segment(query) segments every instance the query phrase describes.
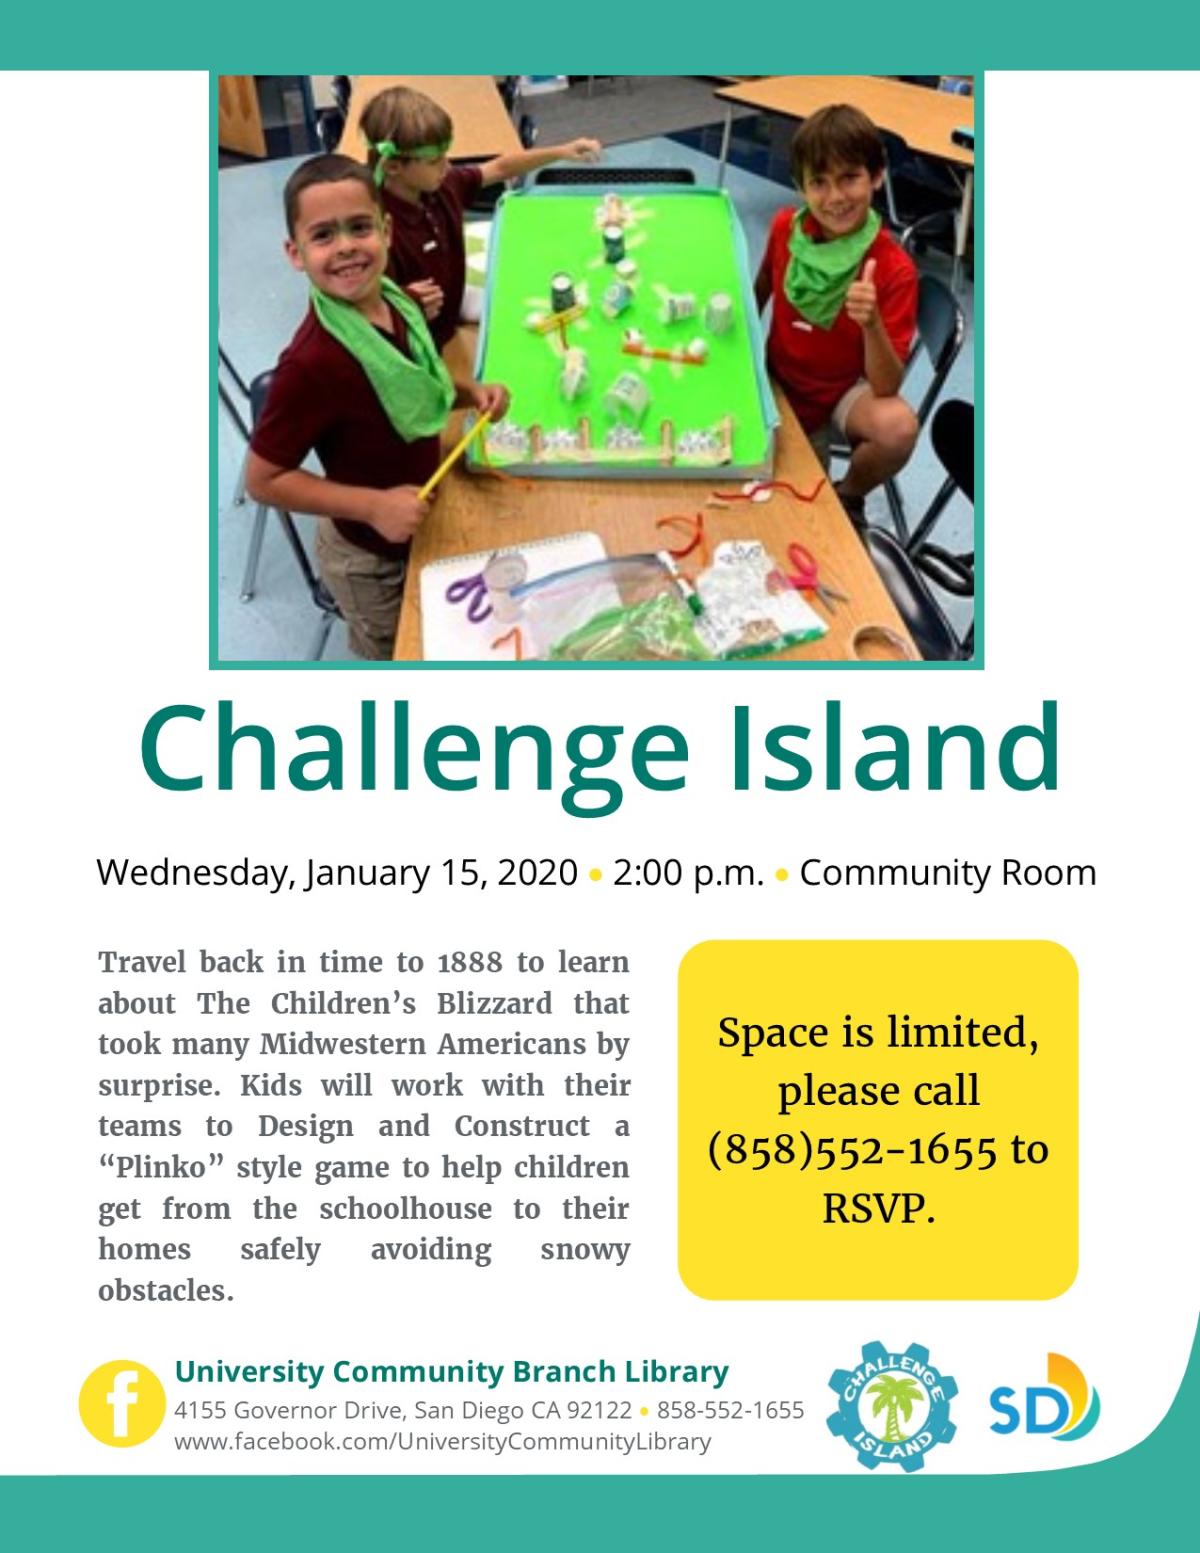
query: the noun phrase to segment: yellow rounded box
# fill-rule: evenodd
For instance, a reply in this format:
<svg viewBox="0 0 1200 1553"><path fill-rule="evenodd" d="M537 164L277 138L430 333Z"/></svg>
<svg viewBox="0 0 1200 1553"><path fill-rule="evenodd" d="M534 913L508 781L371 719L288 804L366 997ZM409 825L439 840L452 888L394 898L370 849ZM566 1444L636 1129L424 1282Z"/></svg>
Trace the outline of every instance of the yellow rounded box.
<svg viewBox="0 0 1200 1553"><path fill-rule="evenodd" d="M1078 976L1074 958L1060 945L1042 941L711 941L692 948L681 963L679 991L679 1266L690 1290L711 1299L1048 1299L1065 1292L1076 1275L1078 1252Z"/></svg>

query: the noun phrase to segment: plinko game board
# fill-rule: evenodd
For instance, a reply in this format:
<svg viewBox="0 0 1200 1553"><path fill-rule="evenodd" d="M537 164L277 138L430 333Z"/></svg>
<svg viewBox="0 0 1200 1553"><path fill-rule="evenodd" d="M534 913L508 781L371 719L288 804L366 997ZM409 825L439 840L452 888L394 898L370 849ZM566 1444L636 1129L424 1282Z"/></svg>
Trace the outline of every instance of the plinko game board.
<svg viewBox="0 0 1200 1553"><path fill-rule="evenodd" d="M498 204L477 365L479 379L506 383L512 395L508 416L473 445L470 460L527 475L605 477L688 477L705 468L748 477L770 472L777 416L765 376L763 342L749 274L744 237L725 191L615 185L509 194Z"/></svg>

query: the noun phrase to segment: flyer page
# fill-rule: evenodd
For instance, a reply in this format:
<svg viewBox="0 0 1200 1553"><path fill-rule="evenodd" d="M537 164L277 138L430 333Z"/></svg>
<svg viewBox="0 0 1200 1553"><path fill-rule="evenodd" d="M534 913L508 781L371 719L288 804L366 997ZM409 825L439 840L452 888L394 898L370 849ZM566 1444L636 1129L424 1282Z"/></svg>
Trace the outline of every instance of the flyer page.
<svg viewBox="0 0 1200 1553"><path fill-rule="evenodd" d="M6 409L10 517L25 579L7 601L19 653L9 678L7 1051L3 1097L6 1346L2 1465L20 1546L360 1546L380 1535L436 1547L724 1544L741 1529L875 1546L882 1490L901 1546L972 1505L981 1545L1056 1546L1046 1515L1173 1540L1183 1504L1181 1396L1196 1330L1193 697L1187 689L1197 551L1190 439L1198 332L1185 274L1200 235L1184 172L1192 74L986 70L925 46L942 75L236 76L202 69L9 73L13 118L55 142L6 159L16 185ZM58 103L102 136L64 211Z"/></svg>

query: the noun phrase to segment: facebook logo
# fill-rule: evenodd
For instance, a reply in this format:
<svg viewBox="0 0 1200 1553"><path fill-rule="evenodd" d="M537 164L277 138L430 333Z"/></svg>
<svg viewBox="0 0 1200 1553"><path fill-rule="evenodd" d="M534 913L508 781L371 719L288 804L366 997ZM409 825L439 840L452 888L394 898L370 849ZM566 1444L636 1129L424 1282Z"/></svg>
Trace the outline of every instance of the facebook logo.
<svg viewBox="0 0 1200 1553"><path fill-rule="evenodd" d="M139 1373L135 1370L119 1370L113 1378L112 1385L113 1389L107 1394L106 1400L112 1409L112 1434L114 1439L127 1439L129 1434L129 1408L137 1404L138 1398L137 1393L131 1389L137 1382Z"/></svg>
<svg viewBox="0 0 1200 1553"><path fill-rule="evenodd" d="M164 1388L155 1373L141 1361L124 1358L109 1361L93 1370L83 1383L79 1396L79 1412L84 1428L102 1445L118 1448L128 1448L143 1444L153 1436L164 1420L167 1404Z"/></svg>

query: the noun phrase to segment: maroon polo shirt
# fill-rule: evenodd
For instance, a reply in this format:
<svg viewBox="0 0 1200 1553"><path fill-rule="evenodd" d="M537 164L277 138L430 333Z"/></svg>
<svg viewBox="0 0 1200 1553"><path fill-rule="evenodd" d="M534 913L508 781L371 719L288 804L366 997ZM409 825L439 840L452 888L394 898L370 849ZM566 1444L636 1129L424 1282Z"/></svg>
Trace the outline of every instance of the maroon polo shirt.
<svg viewBox="0 0 1200 1553"><path fill-rule="evenodd" d="M386 489L401 485L421 486L438 467L440 443L437 435L407 442L393 428L359 362L322 327L311 308L279 360L266 403L252 434L251 447L264 460L286 469L297 469L314 450L328 479L353 486ZM390 557L404 556L408 546L390 544L368 525L334 520L344 538L373 553ZM379 332L401 351L407 347L407 328L399 315L391 309L394 334Z"/></svg>
<svg viewBox="0 0 1200 1553"><path fill-rule="evenodd" d="M452 166L440 187L432 194L422 195L419 203L400 199L383 190L384 207L392 222L390 274L399 285L429 279L438 284L445 295L442 311L429 322L430 330L440 351L453 336L459 324L466 273L466 262L463 230L464 212L483 184L480 167Z"/></svg>

